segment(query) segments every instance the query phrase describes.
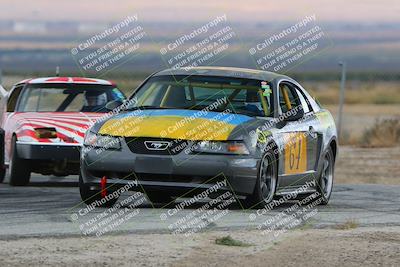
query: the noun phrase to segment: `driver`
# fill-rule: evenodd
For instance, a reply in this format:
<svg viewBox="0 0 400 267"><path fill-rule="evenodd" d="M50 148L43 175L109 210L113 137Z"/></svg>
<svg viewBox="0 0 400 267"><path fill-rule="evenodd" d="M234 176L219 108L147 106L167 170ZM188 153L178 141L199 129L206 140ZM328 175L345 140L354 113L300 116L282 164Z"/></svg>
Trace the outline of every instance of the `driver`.
<svg viewBox="0 0 400 267"><path fill-rule="evenodd" d="M83 107L82 106L81 112L102 112L105 110L105 106L107 102L107 96L105 92L91 91L86 91L85 94L85 99Z"/></svg>
<svg viewBox="0 0 400 267"><path fill-rule="evenodd" d="M245 105L245 109L249 111L254 113L259 116L263 116L264 114L264 112L257 93L249 90L247 93Z"/></svg>

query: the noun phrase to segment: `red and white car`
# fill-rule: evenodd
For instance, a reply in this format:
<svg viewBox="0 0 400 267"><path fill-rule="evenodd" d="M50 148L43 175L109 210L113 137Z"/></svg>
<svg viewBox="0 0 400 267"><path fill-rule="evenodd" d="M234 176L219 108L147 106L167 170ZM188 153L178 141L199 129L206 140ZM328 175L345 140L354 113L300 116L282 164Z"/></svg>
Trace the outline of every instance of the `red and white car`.
<svg viewBox="0 0 400 267"><path fill-rule="evenodd" d="M2 99L0 126L4 133L4 139L2 143L4 147L4 163L1 169L0 183L4 178L7 165L10 175L10 185L25 185L29 183L31 172L47 175L63 176L79 173L79 161L80 151L83 141L84 134L89 127L108 112L106 105L113 102L112 106L125 100L125 96L114 83L105 80L77 77L49 77L24 80L14 85L9 93L0 86L0 91Z"/></svg>

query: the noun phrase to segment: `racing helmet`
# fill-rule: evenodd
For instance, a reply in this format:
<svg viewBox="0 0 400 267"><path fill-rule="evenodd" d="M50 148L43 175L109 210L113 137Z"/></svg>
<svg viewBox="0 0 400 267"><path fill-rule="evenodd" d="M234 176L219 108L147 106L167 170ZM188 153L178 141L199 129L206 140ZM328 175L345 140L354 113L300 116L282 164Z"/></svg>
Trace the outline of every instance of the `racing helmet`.
<svg viewBox="0 0 400 267"><path fill-rule="evenodd" d="M84 106L98 106L105 105L107 102L107 96L105 92L91 91L86 91L85 93L85 97Z"/></svg>

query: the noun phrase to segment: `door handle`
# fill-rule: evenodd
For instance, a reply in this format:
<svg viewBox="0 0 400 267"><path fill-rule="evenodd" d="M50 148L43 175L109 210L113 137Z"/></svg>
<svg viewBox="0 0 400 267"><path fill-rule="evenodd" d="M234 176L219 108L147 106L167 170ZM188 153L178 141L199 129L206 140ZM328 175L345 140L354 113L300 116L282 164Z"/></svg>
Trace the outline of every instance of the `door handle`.
<svg viewBox="0 0 400 267"><path fill-rule="evenodd" d="M314 128L313 126L309 126L309 134L312 138L316 138L317 137L317 133Z"/></svg>

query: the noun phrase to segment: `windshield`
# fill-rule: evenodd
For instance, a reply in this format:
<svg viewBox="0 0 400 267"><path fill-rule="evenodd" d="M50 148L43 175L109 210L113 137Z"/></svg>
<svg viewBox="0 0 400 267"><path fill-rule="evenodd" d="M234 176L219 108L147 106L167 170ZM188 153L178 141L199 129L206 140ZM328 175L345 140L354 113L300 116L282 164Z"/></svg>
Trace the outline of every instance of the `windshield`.
<svg viewBox="0 0 400 267"><path fill-rule="evenodd" d="M271 108L271 94L266 95L260 84L265 83L258 80L225 77L205 76L156 76L148 80L133 96L136 101L127 109L144 108L164 108L187 109L194 109L198 110L207 109L211 111L223 111L228 109L232 112L252 116L269 116Z"/></svg>
<svg viewBox="0 0 400 267"><path fill-rule="evenodd" d="M117 88L113 86L105 85L70 84L31 84L25 88L19 101L17 111L24 112L107 112L105 105L112 101L122 102L125 98L124 94Z"/></svg>

